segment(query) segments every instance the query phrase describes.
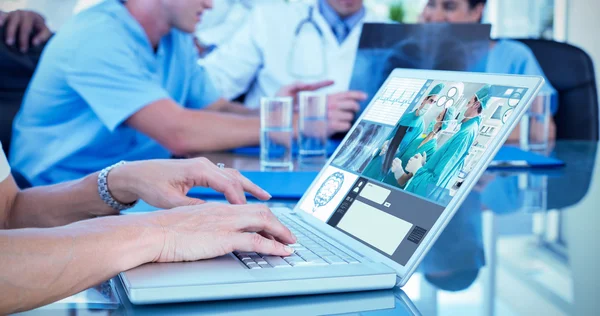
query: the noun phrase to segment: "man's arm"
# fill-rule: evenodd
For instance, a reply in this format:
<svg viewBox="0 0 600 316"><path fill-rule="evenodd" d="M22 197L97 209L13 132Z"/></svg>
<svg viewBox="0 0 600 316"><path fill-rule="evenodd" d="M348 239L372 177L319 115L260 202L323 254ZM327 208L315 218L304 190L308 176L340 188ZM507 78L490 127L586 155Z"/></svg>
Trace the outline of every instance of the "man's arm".
<svg viewBox="0 0 600 316"><path fill-rule="evenodd" d="M152 138L168 149L174 154L183 156L200 152L225 150L245 146L250 146L259 144L260 117L253 117L210 111L194 110L183 108L170 99L161 99L146 106L128 118L126 124Z"/></svg>
<svg viewBox="0 0 600 316"><path fill-rule="evenodd" d="M215 102L204 109L212 111L221 112L251 116L257 116L261 113L259 109L251 109L237 102L232 102L221 98Z"/></svg>

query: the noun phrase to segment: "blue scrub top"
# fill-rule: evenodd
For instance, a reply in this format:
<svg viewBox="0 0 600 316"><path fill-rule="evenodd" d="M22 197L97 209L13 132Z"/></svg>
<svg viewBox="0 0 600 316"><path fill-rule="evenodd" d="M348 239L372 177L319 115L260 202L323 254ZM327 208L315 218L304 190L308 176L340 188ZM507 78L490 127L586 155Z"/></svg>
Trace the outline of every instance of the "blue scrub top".
<svg viewBox="0 0 600 316"><path fill-rule="evenodd" d="M71 19L49 42L26 93L21 110L15 121L10 161L15 169L19 170L35 185L50 184L78 178L123 160L138 160L170 157L168 150L153 140L123 123L132 115L147 105L159 100L169 98L183 106L191 108L201 108L219 100L219 94L198 63L192 35L174 29L162 38L156 53L141 26L129 13L125 6L116 0L107 0Z"/></svg>
<svg viewBox="0 0 600 316"><path fill-rule="evenodd" d="M515 74L537 76L541 76L546 80L546 84L542 90L557 96L557 92L548 80L545 75L532 51L524 44L520 42L509 40L499 40L495 45L488 55L488 59L486 73ZM551 104L551 111L553 115L557 112L558 104L556 96Z"/></svg>

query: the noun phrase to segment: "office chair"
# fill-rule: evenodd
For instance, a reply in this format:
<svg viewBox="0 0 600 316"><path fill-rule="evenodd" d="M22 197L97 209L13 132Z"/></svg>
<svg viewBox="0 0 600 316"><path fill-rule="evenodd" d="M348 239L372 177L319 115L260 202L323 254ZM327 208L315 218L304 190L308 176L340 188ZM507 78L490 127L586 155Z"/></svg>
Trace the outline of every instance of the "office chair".
<svg viewBox="0 0 600 316"><path fill-rule="evenodd" d="M28 52L24 54L20 53L16 47L10 47L5 44L5 31L4 27L0 27L0 123L0 140L6 154L9 154L10 141L12 133L12 124L15 116L19 109L28 84L34 72L44 47L31 47Z"/></svg>
<svg viewBox="0 0 600 316"><path fill-rule="evenodd" d="M4 152L9 156L10 141L11 141L13 121L20 108L26 89L38 63L43 47L31 47L29 51L25 54L20 53L16 47L10 47L5 44L5 32L4 27L0 27L0 139ZM18 171L13 170L12 173L17 185L22 189L32 186Z"/></svg>
<svg viewBox="0 0 600 316"><path fill-rule="evenodd" d="M519 41L525 44L532 50L547 78L557 91L559 107L554 117L557 129L557 139L570 140L599 140L599 110L597 89L593 62L587 53L580 48L564 43L546 40L530 39L520 39Z"/></svg>

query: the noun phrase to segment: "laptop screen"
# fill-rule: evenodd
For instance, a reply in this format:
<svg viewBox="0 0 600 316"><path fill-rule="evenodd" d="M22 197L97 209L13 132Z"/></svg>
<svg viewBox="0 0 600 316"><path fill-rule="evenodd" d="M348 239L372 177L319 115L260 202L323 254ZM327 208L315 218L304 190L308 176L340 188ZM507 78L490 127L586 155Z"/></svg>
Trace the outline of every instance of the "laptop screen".
<svg viewBox="0 0 600 316"><path fill-rule="evenodd" d="M506 123L528 89L521 87L497 86L474 82L456 82L392 77L385 83L341 146L330 164L324 171L300 204L300 208L398 263L404 266L433 226L493 139L498 136L502 126Z"/></svg>

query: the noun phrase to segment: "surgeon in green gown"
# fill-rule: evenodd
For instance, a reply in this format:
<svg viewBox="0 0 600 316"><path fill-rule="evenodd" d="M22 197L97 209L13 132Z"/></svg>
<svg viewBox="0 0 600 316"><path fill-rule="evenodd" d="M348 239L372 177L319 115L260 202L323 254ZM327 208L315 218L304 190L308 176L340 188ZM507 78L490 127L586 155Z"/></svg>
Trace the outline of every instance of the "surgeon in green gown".
<svg viewBox="0 0 600 316"><path fill-rule="evenodd" d="M479 132L481 123L481 114L486 107L490 96L490 86L486 85L479 90L469 102L462 121L460 130L454 135L444 144L428 159L425 155L418 154L409 160L405 169L407 173L400 176L398 180L399 185L406 185L406 190L421 196L440 202L444 198L448 191L448 187L456 177L462 168L469 151ZM406 184L408 180L412 180L407 185Z"/></svg>
<svg viewBox="0 0 600 316"><path fill-rule="evenodd" d="M433 87L426 98L422 102L420 106L414 111L403 115L400 119L398 124L400 128L397 133L401 133L404 127L406 127L406 132L397 148L400 150L404 150L406 146L424 133L425 127L423 121L423 117L437 101L439 95L445 86L444 84L440 83ZM391 148L395 149L393 145L393 141Z"/></svg>
<svg viewBox="0 0 600 316"><path fill-rule="evenodd" d="M388 155L393 156L398 148L403 149L405 144L407 144L423 134L424 129L422 116L427 113L437 100L439 95L444 87L444 84L440 83L435 86L430 90L428 95L424 99L419 107L414 111L403 115L392 133L393 136L384 143L381 149L375 152L371 161L363 171L363 176L379 181L383 180L389 170L389 166L383 166L386 160L392 161Z"/></svg>
<svg viewBox="0 0 600 316"><path fill-rule="evenodd" d="M419 153L425 157L432 157L438 147L438 143L437 141L439 133L447 128L450 122L455 119L455 107L451 107L441 111L434 121L432 121L429 127L424 134L418 137L408 144L404 148L400 148L397 152L391 169L382 181L390 185L399 186L398 179L403 172L409 160Z"/></svg>

